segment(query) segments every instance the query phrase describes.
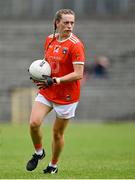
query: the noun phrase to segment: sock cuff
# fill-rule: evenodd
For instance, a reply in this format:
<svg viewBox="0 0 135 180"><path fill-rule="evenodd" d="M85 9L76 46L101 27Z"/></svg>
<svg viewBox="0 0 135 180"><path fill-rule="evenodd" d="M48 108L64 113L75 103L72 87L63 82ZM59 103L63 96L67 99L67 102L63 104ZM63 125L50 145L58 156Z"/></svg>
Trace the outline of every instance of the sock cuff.
<svg viewBox="0 0 135 180"><path fill-rule="evenodd" d="M57 164L52 164L52 161L51 163L50 161L49 166L56 168L57 166Z"/></svg>
<svg viewBox="0 0 135 180"><path fill-rule="evenodd" d="M35 144L34 146L36 150L41 149L42 149L42 144Z"/></svg>

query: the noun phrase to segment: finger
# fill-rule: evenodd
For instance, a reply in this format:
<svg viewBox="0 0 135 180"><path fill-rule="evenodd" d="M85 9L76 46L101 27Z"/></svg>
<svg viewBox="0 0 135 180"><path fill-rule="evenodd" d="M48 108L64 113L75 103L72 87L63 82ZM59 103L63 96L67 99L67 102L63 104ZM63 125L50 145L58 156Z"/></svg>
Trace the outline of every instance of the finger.
<svg viewBox="0 0 135 180"><path fill-rule="evenodd" d="M42 87L38 87L39 90L40 88L40 90L44 88Z"/></svg>
<svg viewBox="0 0 135 180"><path fill-rule="evenodd" d="M30 77L30 81L31 79L33 83L38 83L38 81L33 79L34 78Z"/></svg>
<svg viewBox="0 0 135 180"><path fill-rule="evenodd" d="M46 89L47 87L46 86L42 87L44 86L38 86L38 89Z"/></svg>
<svg viewBox="0 0 135 180"><path fill-rule="evenodd" d="M36 83L37 86L41 86L44 87L45 85L46 84Z"/></svg>
<svg viewBox="0 0 135 180"><path fill-rule="evenodd" d="M39 81L33 80L33 83L37 84L38 82Z"/></svg>

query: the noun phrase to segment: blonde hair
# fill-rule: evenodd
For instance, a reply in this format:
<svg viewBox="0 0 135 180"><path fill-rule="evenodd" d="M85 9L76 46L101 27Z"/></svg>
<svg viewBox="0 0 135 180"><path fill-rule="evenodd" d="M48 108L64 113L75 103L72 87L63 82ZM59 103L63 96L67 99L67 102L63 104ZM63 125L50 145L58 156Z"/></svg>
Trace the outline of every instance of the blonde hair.
<svg viewBox="0 0 135 180"><path fill-rule="evenodd" d="M62 17L63 14L71 14L75 16L75 14L73 10L69 9L59 9L61 10L57 11L54 17L54 24L53 35L54 37L57 29L56 22L56 21L60 21Z"/></svg>

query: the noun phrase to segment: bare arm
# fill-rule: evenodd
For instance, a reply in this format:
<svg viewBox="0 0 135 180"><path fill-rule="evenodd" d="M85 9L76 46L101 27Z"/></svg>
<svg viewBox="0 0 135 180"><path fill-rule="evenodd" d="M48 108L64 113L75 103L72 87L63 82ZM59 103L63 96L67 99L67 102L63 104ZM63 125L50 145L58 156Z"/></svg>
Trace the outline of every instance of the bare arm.
<svg viewBox="0 0 135 180"><path fill-rule="evenodd" d="M59 78L56 78L56 80L58 84L61 83L69 82L78 80L83 78L84 65L82 64L75 64L73 65L74 69L74 72L71 73Z"/></svg>

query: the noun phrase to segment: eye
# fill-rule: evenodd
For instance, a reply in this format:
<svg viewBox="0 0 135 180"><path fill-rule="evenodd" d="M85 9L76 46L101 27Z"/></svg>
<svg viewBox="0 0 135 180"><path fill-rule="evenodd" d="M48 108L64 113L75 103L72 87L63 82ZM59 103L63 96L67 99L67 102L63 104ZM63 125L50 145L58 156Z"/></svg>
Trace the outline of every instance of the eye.
<svg viewBox="0 0 135 180"><path fill-rule="evenodd" d="M71 25L75 24L73 23L75 22L71 22Z"/></svg>
<svg viewBox="0 0 135 180"><path fill-rule="evenodd" d="M65 25L69 24L68 20L67 22L64 22Z"/></svg>
<svg viewBox="0 0 135 180"><path fill-rule="evenodd" d="M74 23L75 22L71 22L67 21L63 23L66 25L70 24L73 25Z"/></svg>

